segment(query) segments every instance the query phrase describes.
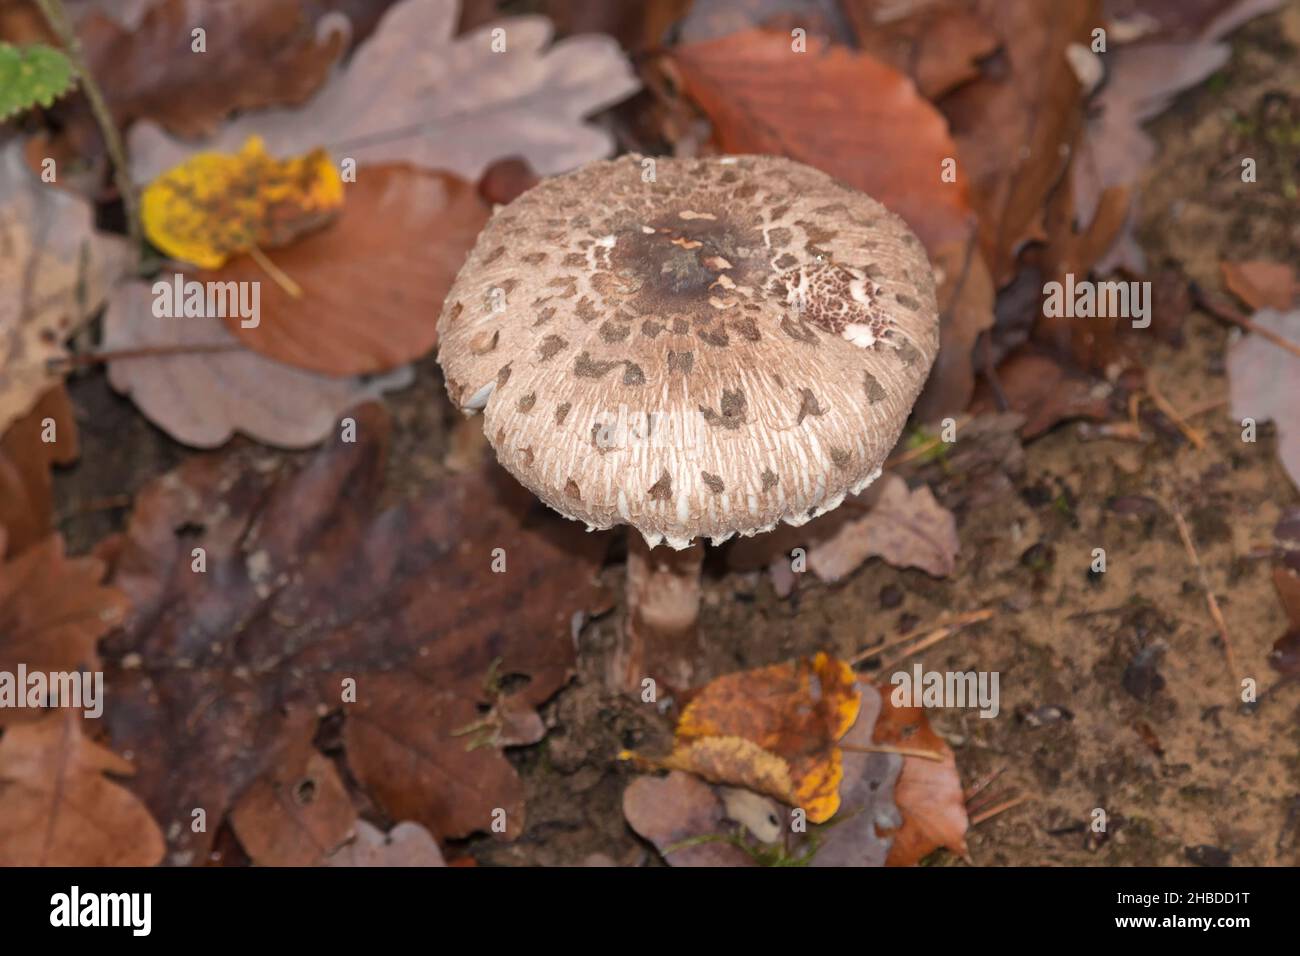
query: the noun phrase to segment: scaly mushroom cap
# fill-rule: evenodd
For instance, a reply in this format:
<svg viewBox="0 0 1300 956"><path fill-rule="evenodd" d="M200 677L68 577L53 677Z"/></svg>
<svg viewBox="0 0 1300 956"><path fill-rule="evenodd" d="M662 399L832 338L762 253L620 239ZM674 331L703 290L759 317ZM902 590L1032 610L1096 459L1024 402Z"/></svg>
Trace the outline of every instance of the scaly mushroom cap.
<svg viewBox="0 0 1300 956"><path fill-rule="evenodd" d="M781 158L752 156L681 160L630 155L544 181L495 213L455 281L439 321L440 358L451 400L467 412L485 410L485 431L502 464L549 506L596 529L630 523L651 543L683 548L699 535L717 540L769 530L780 519L795 526L837 506L876 478L927 378L940 344L934 281L923 246L900 219L871 198L810 167Z"/></svg>

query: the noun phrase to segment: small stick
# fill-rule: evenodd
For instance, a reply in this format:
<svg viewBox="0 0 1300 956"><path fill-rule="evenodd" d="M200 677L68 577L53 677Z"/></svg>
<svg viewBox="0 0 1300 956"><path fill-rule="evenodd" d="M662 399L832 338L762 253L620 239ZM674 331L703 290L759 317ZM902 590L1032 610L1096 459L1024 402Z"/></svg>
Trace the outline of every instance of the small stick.
<svg viewBox="0 0 1300 956"><path fill-rule="evenodd" d="M1289 340L1268 329L1261 327L1253 321L1226 305L1211 300L1194 282L1191 289L1193 299L1198 307L1216 318L1239 326L1259 335L1274 344L1300 357L1300 345Z"/></svg>
<svg viewBox="0 0 1300 956"><path fill-rule="evenodd" d="M1206 600L1210 615L1216 626L1224 646L1225 658L1234 681L1238 673L1229 632L1186 523L1180 510L1176 504L1170 503L1165 506L1173 517L1183 544L1196 569Z"/></svg>
<svg viewBox="0 0 1300 956"><path fill-rule="evenodd" d="M36 0L37 6L62 45L75 68L110 157L116 185L123 202L131 244L131 258L138 265L143 239L137 196L130 176L129 165L123 141L101 89L87 66L81 44L60 0Z"/></svg>
<svg viewBox="0 0 1300 956"><path fill-rule="evenodd" d="M295 281L269 259L262 250L256 246L252 246L247 250L250 256L270 277L282 290L295 299L301 299L303 295L303 290Z"/></svg>
<svg viewBox="0 0 1300 956"><path fill-rule="evenodd" d="M1194 418L1227 405L1228 403L1226 399L1218 399L1195 406L1189 411L1185 413L1185 417L1189 419Z"/></svg>
<svg viewBox="0 0 1300 956"><path fill-rule="evenodd" d="M901 645L918 638L921 634L921 628L916 628L894 639L872 647L860 653L848 661L851 667L877 655L882 651ZM927 639L940 631L955 630L972 623L977 623L992 617L993 611L988 608L976 611L963 613L945 624L941 624L936 631L931 632Z"/></svg>
<svg viewBox="0 0 1300 956"><path fill-rule="evenodd" d="M944 760L944 755L931 751L921 749L898 747L882 744L874 744L865 746L846 744L840 744L840 749L851 752L893 754L920 758L940 762Z"/></svg>
<svg viewBox="0 0 1300 956"><path fill-rule="evenodd" d="M995 816L1022 804L1032 799L1031 795L1026 794L1006 801L980 813L969 819L970 827L978 826Z"/></svg>
<svg viewBox="0 0 1300 956"><path fill-rule="evenodd" d="M998 778L1004 772L1005 768L999 768L984 778L984 779L973 784L966 790L963 796L964 802L969 803L970 800Z"/></svg>
<svg viewBox="0 0 1300 956"><path fill-rule="evenodd" d="M1173 422L1190 442L1199 450L1203 450L1206 442L1200 432L1193 428L1160 391L1155 384L1154 378L1148 376L1146 384L1146 390L1160 411Z"/></svg>
<svg viewBox="0 0 1300 956"><path fill-rule="evenodd" d="M969 624L988 619L993 616L993 610L986 609L964 615L947 625L938 628L913 646L887 661L881 663L880 670L884 671L896 666L903 661L921 651L929 648L951 636Z"/></svg>

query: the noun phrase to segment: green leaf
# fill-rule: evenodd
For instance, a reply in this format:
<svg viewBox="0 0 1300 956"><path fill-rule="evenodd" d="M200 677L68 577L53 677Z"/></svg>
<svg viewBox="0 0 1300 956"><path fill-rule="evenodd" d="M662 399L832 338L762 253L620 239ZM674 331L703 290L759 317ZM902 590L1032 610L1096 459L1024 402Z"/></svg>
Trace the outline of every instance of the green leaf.
<svg viewBox="0 0 1300 956"><path fill-rule="evenodd" d="M75 82L75 68L62 52L43 44L36 44L20 47L0 42L0 123L36 105L48 107L58 98L71 89Z"/></svg>

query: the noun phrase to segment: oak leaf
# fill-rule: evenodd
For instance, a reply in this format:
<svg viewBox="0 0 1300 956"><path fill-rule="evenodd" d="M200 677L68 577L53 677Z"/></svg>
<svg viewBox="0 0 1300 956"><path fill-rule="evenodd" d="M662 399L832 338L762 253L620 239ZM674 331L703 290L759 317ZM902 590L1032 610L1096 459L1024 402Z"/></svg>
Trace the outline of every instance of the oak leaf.
<svg viewBox="0 0 1300 956"><path fill-rule="evenodd" d="M809 568L823 581L839 581L860 566L868 557L879 556L894 567L917 567L939 578L953 573L959 543L954 516L937 502L929 488L923 485L910 491L906 482L895 474L883 478L883 486L870 511L838 528L832 536L814 546L808 556Z"/></svg>
<svg viewBox="0 0 1300 956"><path fill-rule="evenodd" d="M66 356L65 341L94 313L126 263L123 243L94 231L91 206L51 184L44 184L25 167L19 141L0 148L0 434L30 410L40 397L63 377L50 363Z"/></svg>
<svg viewBox="0 0 1300 956"><path fill-rule="evenodd" d="M455 37L459 8L458 0L405 0L389 9L371 35L303 108L251 111L236 118L202 148L231 153L249 136L262 136L271 152L280 155L303 153L322 143L348 143L348 154L360 165L403 162L427 169L439 169L475 182L494 159L519 155L540 175L552 175L609 155L615 146L610 133L585 121L586 117L631 95L640 87L630 64L611 36L573 35L552 44L551 21L539 16L508 17ZM147 181L185 158L195 147L164 135L155 124L140 121L132 129L130 141L135 181Z"/></svg>
<svg viewBox="0 0 1300 956"><path fill-rule="evenodd" d="M390 390L408 386L414 377L409 367L374 378L326 376L285 365L244 348L216 317L195 317L172 321L154 317L148 284L127 281L116 289L104 316L104 348L124 354L108 363L109 381L115 390L129 395L142 414L176 440L196 448L217 448L238 432L275 447L300 448L317 444L333 431L341 412Z"/></svg>
<svg viewBox="0 0 1300 956"><path fill-rule="evenodd" d="M253 446L193 458L140 490L110 580L131 597L135 611L102 645L108 691L104 721L115 745L137 753L139 774L133 786L172 834L169 850L176 863L204 861L216 827L194 834L188 824L191 807L202 806L218 821L253 787L275 780L276 761L304 733L294 713L341 712L343 749L351 774L388 818L418 822L448 840L491 829L495 808L506 811L506 839L521 833L525 820L523 783L498 746L480 745L463 732L504 696L516 698L503 711L539 706L567 681L573 662L571 621L597 591L593 576L607 541L552 516L496 466L444 482L424 498L380 512L376 507L385 472L388 422L381 406L367 405L352 411L356 441L333 440L295 469ZM193 572L193 549L204 548L206 572ZM506 573L493 573L493 550L506 554ZM506 683L488 686L493 673Z"/></svg>
<svg viewBox="0 0 1300 956"><path fill-rule="evenodd" d="M22 663L29 672L71 672L97 669L96 641L125 618L129 602L120 590L102 585L104 563L93 557L66 558L62 538L52 535L13 559L0 563L0 672L15 674ZM45 712L23 708L0 710L0 723L12 724L38 718Z"/></svg>
<svg viewBox="0 0 1300 956"><path fill-rule="evenodd" d="M124 787L105 776L128 777L133 773L130 762L83 736L76 713L60 711L33 723L8 728L0 739L0 866L150 866L162 861L164 838L144 805Z"/></svg>

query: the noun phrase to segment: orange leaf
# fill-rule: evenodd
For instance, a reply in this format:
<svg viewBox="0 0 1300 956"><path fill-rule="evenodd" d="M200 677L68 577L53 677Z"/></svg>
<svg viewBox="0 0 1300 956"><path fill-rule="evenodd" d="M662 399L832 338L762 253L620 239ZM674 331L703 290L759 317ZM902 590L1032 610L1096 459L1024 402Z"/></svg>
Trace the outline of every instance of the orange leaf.
<svg viewBox="0 0 1300 956"><path fill-rule="evenodd" d="M958 155L945 120L906 76L868 56L834 46L794 53L789 35L752 29L716 40L679 47L672 54L688 95L697 102L713 123L716 143L726 153L778 153L812 165L867 193L904 218L931 251L945 242L965 240L973 225L966 175L957 164L955 182L943 182L944 160Z"/></svg>
<svg viewBox="0 0 1300 956"><path fill-rule="evenodd" d="M893 843L886 863L891 866L912 866L938 847L945 847L962 856L968 855L965 837L968 826L963 787L957 771L954 754L948 744L932 730L923 708L897 707L891 703L889 692L881 691L882 710L875 727L874 743L942 753L943 761L936 761L914 756L905 756L902 770L894 789L894 801L903 819L903 826L893 834Z"/></svg>
<svg viewBox="0 0 1300 956"><path fill-rule="evenodd" d="M842 754L836 742L854 725L862 699L850 666L821 652L814 657L726 675L706 685L684 711L678 723L674 751L659 765L693 773L713 782L739 785L768 795L805 810L809 821L817 824L831 818L840 805L839 786L842 775Z"/></svg>

